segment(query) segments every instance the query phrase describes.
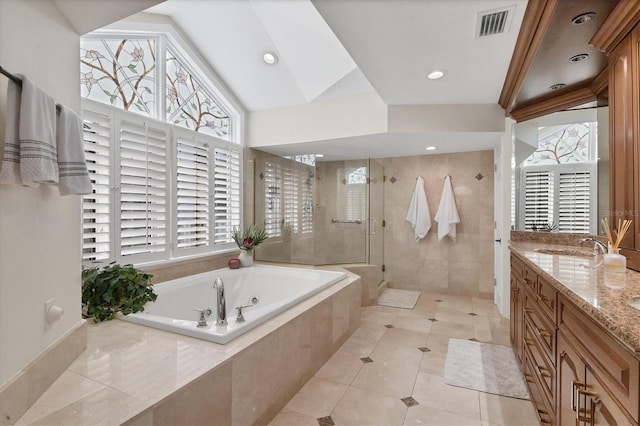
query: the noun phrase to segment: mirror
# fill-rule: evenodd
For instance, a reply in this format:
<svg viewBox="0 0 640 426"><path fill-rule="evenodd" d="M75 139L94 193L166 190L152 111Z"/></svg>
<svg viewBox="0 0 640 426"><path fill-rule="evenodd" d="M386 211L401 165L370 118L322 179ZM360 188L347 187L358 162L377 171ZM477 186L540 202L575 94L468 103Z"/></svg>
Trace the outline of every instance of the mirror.
<svg viewBox="0 0 640 426"><path fill-rule="evenodd" d="M570 110L558 112L515 124L512 166L512 229L553 232L597 234L601 233L600 219L607 216L609 205L609 144L608 107L605 98Z"/></svg>

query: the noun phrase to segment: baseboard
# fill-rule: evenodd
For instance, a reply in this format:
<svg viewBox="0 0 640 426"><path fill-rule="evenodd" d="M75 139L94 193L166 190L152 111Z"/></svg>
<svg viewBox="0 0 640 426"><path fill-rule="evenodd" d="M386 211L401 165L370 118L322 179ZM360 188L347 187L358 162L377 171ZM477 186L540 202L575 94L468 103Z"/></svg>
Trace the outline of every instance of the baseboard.
<svg viewBox="0 0 640 426"><path fill-rule="evenodd" d="M18 420L59 377L67 368L87 347L87 322L83 320L55 342L5 384L0 387L0 425L14 425Z"/></svg>

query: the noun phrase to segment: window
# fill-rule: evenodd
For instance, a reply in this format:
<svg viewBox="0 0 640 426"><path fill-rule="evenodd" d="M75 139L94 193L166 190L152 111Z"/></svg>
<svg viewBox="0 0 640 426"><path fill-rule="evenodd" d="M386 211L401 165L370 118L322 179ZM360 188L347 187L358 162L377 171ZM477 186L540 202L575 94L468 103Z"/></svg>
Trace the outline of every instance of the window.
<svg viewBox="0 0 640 426"><path fill-rule="evenodd" d="M338 183L338 194L341 194L343 189L346 191L346 199L345 216L346 220L364 220L366 215L366 197L367 167L360 167L353 169L347 169L347 174L345 179ZM341 184L345 186L345 188L340 188Z"/></svg>
<svg viewBox="0 0 640 426"><path fill-rule="evenodd" d="M539 128L539 148L523 164L521 174L520 226L527 230L556 230L560 232L585 233L595 233L597 227L595 216L597 176L595 159L596 145L596 123L580 123L567 125Z"/></svg>
<svg viewBox="0 0 640 426"><path fill-rule="evenodd" d="M241 147L233 141L233 118L239 115L224 101L202 71L185 56L174 53L173 45L161 35L128 37L109 35L94 35L81 39L81 78L85 147L88 168L94 187L93 194L83 197L83 262L125 261L131 263L159 261L235 247L230 238L234 228L241 224ZM165 74L164 84L160 82L158 76Z"/></svg>

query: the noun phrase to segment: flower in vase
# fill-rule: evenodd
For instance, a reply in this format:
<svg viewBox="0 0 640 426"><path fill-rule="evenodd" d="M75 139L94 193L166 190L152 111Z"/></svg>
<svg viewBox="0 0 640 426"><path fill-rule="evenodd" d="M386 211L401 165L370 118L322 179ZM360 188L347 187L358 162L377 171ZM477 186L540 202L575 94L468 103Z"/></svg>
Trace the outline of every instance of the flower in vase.
<svg viewBox="0 0 640 426"><path fill-rule="evenodd" d="M240 249L250 252L268 238L267 234L264 230L259 228L255 225L250 225L241 229L235 229L232 237L235 242Z"/></svg>

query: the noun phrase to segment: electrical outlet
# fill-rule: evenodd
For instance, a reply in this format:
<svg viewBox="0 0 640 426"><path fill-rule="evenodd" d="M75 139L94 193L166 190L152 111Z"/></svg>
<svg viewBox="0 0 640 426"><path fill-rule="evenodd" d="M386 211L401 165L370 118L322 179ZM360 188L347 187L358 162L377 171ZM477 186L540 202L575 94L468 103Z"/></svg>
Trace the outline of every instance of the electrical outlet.
<svg viewBox="0 0 640 426"><path fill-rule="evenodd" d="M43 315L44 323L44 328L46 332L51 326L47 319L49 310L53 305L55 300L55 298L51 298L45 302L44 309L44 317Z"/></svg>

